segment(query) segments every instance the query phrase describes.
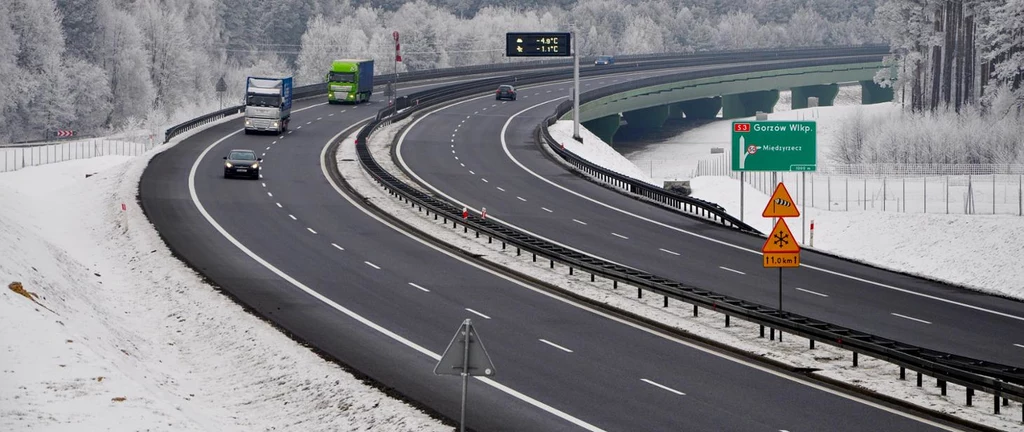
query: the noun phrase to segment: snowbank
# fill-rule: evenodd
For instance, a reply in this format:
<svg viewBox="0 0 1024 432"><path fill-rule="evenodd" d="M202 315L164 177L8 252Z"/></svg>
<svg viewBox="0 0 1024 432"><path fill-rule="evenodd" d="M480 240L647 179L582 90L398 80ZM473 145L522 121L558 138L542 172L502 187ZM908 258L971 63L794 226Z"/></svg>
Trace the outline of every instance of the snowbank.
<svg viewBox="0 0 1024 432"><path fill-rule="evenodd" d="M87 430L214 431L287 430L329 431L344 430L446 430L439 422L361 382L348 373L302 347L201 281L200 277L172 256L136 203L137 183L151 155L139 158L108 156L29 168L0 175L0 256L0 279L4 287L18 280L29 297L5 288L0 290L0 338L4 355L0 357L0 430L82 431Z"/></svg>
<svg viewBox="0 0 1024 432"><path fill-rule="evenodd" d="M565 149L577 155L586 160L597 163L601 166L623 175L652 184L660 186L662 184L655 182L636 166L591 132L581 125L580 132L583 143L576 141L573 137L573 120L559 120L549 128L549 132L555 140L563 145Z"/></svg>

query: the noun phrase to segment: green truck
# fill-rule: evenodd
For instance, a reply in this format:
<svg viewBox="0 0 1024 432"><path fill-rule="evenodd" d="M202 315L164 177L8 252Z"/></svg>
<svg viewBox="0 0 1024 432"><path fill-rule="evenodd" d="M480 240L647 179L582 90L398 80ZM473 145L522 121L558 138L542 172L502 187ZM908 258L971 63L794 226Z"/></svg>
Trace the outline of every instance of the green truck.
<svg viewBox="0 0 1024 432"><path fill-rule="evenodd" d="M349 102L355 104L369 100L373 90L373 69L374 61L370 59L339 59L332 62L331 70L326 76L328 95L329 104Z"/></svg>

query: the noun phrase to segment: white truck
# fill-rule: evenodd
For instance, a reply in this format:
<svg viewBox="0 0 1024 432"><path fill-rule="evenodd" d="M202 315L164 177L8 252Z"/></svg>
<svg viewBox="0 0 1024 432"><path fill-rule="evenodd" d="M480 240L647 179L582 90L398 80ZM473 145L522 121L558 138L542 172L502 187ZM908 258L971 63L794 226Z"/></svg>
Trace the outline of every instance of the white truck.
<svg viewBox="0 0 1024 432"><path fill-rule="evenodd" d="M246 88L244 121L246 135L255 132L268 132L281 133L287 131L292 104L293 82L292 77L274 78L248 77Z"/></svg>

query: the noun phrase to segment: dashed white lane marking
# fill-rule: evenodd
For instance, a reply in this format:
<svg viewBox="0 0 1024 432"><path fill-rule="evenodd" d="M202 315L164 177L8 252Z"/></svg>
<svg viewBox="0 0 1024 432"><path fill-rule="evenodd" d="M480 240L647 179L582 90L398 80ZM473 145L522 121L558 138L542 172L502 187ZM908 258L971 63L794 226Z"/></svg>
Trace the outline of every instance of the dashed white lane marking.
<svg viewBox="0 0 1024 432"><path fill-rule="evenodd" d="M1024 345L1020 344L1015 344L1013 345L1021 348L1024 348Z"/></svg>
<svg viewBox="0 0 1024 432"><path fill-rule="evenodd" d="M465 310L466 310L477 315L482 317L486 319L491 319L491 317L469 308L465 308Z"/></svg>
<svg viewBox="0 0 1024 432"><path fill-rule="evenodd" d="M310 121L305 124L309 125L313 122Z"/></svg>
<svg viewBox="0 0 1024 432"><path fill-rule="evenodd" d="M450 142L454 143L455 142L454 138L450 140L452 141Z"/></svg>
<svg viewBox="0 0 1024 432"><path fill-rule="evenodd" d="M454 132L452 135L453 139L456 135Z"/></svg>
<svg viewBox="0 0 1024 432"><path fill-rule="evenodd" d="M482 181L486 183L490 183L489 182L487 179L483 178L482 177Z"/></svg>
<svg viewBox="0 0 1024 432"><path fill-rule="evenodd" d="M467 115L466 118L467 119L471 118L471 116ZM463 122L465 121L464 119Z"/></svg>
<svg viewBox="0 0 1024 432"><path fill-rule="evenodd" d="M331 243L332 246L337 249L342 251L346 250L344 248L334 243Z"/></svg>
<svg viewBox="0 0 1024 432"><path fill-rule="evenodd" d="M496 104L492 104L492 107L496 107L498 105Z"/></svg>
<svg viewBox="0 0 1024 432"><path fill-rule="evenodd" d="M275 203L279 208L283 208L283 206L279 203Z"/></svg>
<svg viewBox="0 0 1024 432"><path fill-rule="evenodd" d="M455 150L452 150L453 155L455 152Z"/></svg>
<svg viewBox="0 0 1024 432"><path fill-rule="evenodd" d="M301 125L296 128L296 129L300 129L303 127ZM291 133L291 131L288 132Z"/></svg>
<svg viewBox="0 0 1024 432"><path fill-rule="evenodd" d="M587 223L576 219L573 219L573 221L579 224L583 225L587 225Z"/></svg>
<svg viewBox="0 0 1024 432"><path fill-rule="evenodd" d="M430 292L430 290L423 287L417 284L411 282L407 283L411 286L412 286L425 292Z"/></svg>
<svg viewBox="0 0 1024 432"><path fill-rule="evenodd" d="M284 138L284 134L283 134L279 136L279 139L283 139Z"/></svg>
<svg viewBox="0 0 1024 432"><path fill-rule="evenodd" d="M676 252L662 248L659 248L659 250L673 255L680 256L680 254Z"/></svg>
<svg viewBox="0 0 1024 432"><path fill-rule="evenodd" d="M666 386L655 382L645 378L640 380L641 381L660 388L667 391L674 393L678 395L683 396L686 394L684 393Z"/></svg>
<svg viewBox="0 0 1024 432"><path fill-rule="evenodd" d="M896 313L890 313L893 315L902 318L926 324L932 324L931 322L916 318Z"/></svg>
<svg viewBox="0 0 1024 432"><path fill-rule="evenodd" d="M307 230L313 234L317 234L318 233L314 230L308 227L307 226Z"/></svg>
<svg viewBox="0 0 1024 432"><path fill-rule="evenodd" d="M295 131L289 131L286 133L291 134ZM301 129L301 126L300 127Z"/></svg>
<svg viewBox="0 0 1024 432"><path fill-rule="evenodd" d="M547 208L543 207L542 206L542 210L546 211L547 212L552 213L553 211Z"/></svg>
<svg viewBox="0 0 1024 432"><path fill-rule="evenodd" d="M471 170L469 172L471 175L475 175L475 172Z"/></svg>
<svg viewBox="0 0 1024 432"><path fill-rule="evenodd" d="M329 115L329 116L333 116L336 114L332 113L330 114Z"/></svg>
<svg viewBox="0 0 1024 432"><path fill-rule="evenodd" d="M298 220L297 219L294 215L289 214L289 217L294 220Z"/></svg>
<svg viewBox="0 0 1024 432"><path fill-rule="evenodd" d="M261 156L261 157L265 157L266 153L262 153Z"/></svg>
<svg viewBox="0 0 1024 432"><path fill-rule="evenodd" d="M474 114L478 114L479 112L480 111L475 111Z"/></svg>
<svg viewBox="0 0 1024 432"><path fill-rule="evenodd" d="M727 271L743 275L747 274L746 273L726 267L722 266L719 266L719 268Z"/></svg>
<svg viewBox="0 0 1024 432"><path fill-rule="evenodd" d="M273 194L271 192L267 192L267 193L269 197L273 197Z"/></svg>
<svg viewBox="0 0 1024 432"><path fill-rule="evenodd" d="M317 119L318 121L323 119L323 117L318 117Z"/></svg>
<svg viewBox="0 0 1024 432"><path fill-rule="evenodd" d="M501 187L495 187L500 191L505 192L506 190Z"/></svg>
<svg viewBox="0 0 1024 432"><path fill-rule="evenodd" d="M277 143L276 139L275 141L274 141L271 143L272 145Z"/></svg>
<svg viewBox="0 0 1024 432"><path fill-rule="evenodd" d="M461 168L462 167L465 167L465 164L464 163L460 163Z"/></svg>
<svg viewBox="0 0 1024 432"><path fill-rule="evenodd" d="M373 263L368 261L364 261L364 263L378 270L382 269L381 268Z"/></svg>
<svg viewBox="0 0 1024 432"><path fill-rule="evenodd" d="M339 112L344 113L348 110L343 110Z"/></svg>
<svg viewBox="0 0 1024 432"><path fill-rule="evenodd" d="M259 176L260 179L263 179L264 177L261 173Z"/></svg>
<svg viewBox="0 0 1024 432"><path fill-rule="evenodd" d="M454 157L456 158L454 159L459 160L459 157L457 156Z"/></svg>
<svg viewBox="0 0 1024 432"><path fill-rule="evenodd" d="M611 234L614 236L624 239L629 239L629 237L616 233L612 232Z"/></svg>
<svg viewBox="0 0 1024 432"><path fill-rule="evenodd" d="M262 187L266 188L266 184L264 183L262 183Z"/></svg>
<svg viewBox="0 0 1024 432"><path fill-rule="evenodd" d="M813 291L800 288L796 288L796 290L800 291L819 296L824 297L829 297L828 295L816 292Z"/></svg>
<svg viewBox="0 0 1024 432"><path fill-rule="evenodd" d="M521 201L526 202L527 200L525 198L517 196L517 200L518 199Z"/></svg>
<svg viewBox="0 0 1024 432"><path fill-rule="evenodd" d="M270 149L269 145L268 148L267 146L265 150L270 150Z"/></svg>
<svg viewBox="0 0 1024 432"><path fill-rule="evenodd" d="M573 351L569 349L556 344L551 342L544 339L539 339L539 341L569 353L572 353Z"/></svg>

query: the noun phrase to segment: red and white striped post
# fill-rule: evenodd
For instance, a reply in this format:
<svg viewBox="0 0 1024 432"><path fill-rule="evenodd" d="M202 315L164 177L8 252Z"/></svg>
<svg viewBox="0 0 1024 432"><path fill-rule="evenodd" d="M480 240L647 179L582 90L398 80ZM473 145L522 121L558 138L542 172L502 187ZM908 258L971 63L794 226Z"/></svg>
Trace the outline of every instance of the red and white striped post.
<svg viewBox="0 0 1024 432"><path fill-rule="evenodd" d="M811 220L810 227L810 247L812 247L813 249L814 229L814 220Z"/></svg>
<svg viewBox="0 0 1024 432"><path fill-rule="evenodd" d="M467 207L464 207L462 212L462 216L464 220L468 218L468 211Z"/></svg>
<svg viewBox="0 0 1024 432"><path fill-rule="evenodd" d="M484 206L482 209L481 215L481 219L486 219L487 215L486 209Z"/></svg>

